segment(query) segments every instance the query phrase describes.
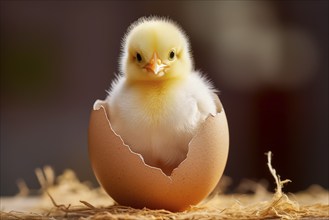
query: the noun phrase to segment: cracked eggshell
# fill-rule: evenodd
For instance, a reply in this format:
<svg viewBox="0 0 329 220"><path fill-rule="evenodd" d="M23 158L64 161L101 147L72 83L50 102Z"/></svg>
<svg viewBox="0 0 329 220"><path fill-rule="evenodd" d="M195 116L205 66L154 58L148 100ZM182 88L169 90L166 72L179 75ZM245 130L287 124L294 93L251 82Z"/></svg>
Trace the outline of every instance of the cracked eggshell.
<svg viewBox="0 0 329 220"><path fill-rule="evenodd" d="M107 105L104 101L97 100L91 113L89 129L89 156L94 173L98 181L108 194L117 202L122 205L130 206L136 208L166 209L172 211L182 211L190 207L190 205L195 205L208 196L217 184L223 173L227 161L229 145L229 140L228 127L225 113L219 100L216 95L218 109L218 113L214 116L210 115L202 125L197 133L190 142L189 149L186 159L176 168L175 168L170 176L165 175L160 168L153 167L145 164L141 155L133 152L112 129L110 121L106 111Z"/></svg>

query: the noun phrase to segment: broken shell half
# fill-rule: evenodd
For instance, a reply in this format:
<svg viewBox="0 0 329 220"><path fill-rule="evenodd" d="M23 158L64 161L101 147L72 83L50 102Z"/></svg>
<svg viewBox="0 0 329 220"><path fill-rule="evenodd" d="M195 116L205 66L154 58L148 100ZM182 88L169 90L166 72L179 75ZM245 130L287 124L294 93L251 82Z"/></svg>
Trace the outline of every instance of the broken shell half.
<svg viewBox="0 0 329 220"><path fill-rule="evenodd" d="M94 173L98 181L108 194L118 203L136 208L166 209L172 211L182 211L188 208L192 205L195 205L208 196L217 184L223 173L227 161L229 145L229 139L228 126L224 110L217 96L216 97L218 112L216 115L210 115L202 125L197 133L192 139L189 145L189 150L186 159L168 176L159 168L150 166L145 163L141 155L132 151L112 129L110 120L107 114L107 104L103 101L97 100L91 113L89 129L89 156Z"/></svg>

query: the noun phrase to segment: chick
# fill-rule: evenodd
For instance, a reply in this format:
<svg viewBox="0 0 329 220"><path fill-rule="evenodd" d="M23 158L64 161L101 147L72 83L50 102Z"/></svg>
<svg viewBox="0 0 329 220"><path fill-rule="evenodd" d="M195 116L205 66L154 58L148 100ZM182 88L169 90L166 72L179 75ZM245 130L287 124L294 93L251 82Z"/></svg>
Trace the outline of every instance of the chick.
<svg viewBox="0 0 329 220"><path fill-rule="evenodd" d="M210 82L201 76L199 72L194 70L188 39L184 32L174 23L167 19L153 17L149 18L141 18L130 26L123 41L122 50L122 55L120 59L120 74L112 84L106 99L109 107L109 112L112 128L134 152L141 154L146 164L160 168L168 175L186 158L189 143L202 122L211 114L216 115L216 106L214 98L214 89Z"/></svg>

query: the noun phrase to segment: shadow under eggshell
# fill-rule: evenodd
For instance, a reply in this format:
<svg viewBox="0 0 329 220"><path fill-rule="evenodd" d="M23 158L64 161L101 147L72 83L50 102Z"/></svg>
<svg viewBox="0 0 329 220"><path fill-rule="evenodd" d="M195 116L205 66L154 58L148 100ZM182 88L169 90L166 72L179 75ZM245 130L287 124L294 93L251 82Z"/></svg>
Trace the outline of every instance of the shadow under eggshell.
<svg viewBox="0 0 329 220"><path fill-rule="evenodd" d="M137 208L166 209L172 211L182 211L198 203L207 196L214 189L223 173L227 161L229 145L229 140L228 127L225 113L218 98L216 96L219 112L214 116L210 115L190 142L187 157L172 173L170 177L164 174L160 168L152 167L145 164L140 154L132 152L128 146L124 144L122 140L112 129L107 114L105 102L97 101L91 114L89 129L89 155L92 167L98 181L109 195L120 204Z"/></svg>

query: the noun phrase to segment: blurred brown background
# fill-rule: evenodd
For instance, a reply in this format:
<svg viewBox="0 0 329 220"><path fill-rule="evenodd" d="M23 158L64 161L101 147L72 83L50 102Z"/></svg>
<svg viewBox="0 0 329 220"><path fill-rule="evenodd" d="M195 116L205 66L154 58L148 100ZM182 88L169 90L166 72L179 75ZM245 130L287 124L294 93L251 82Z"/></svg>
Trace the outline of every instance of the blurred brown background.
<svg viewBox="0 0 329 220"><path fill-rule="evenodd" d="M1 1L1 195L13 195L17 193L16 180L22 177L32 189L39 187L34 172L35 168L51 164L58 174L67 168L73 169L81 180L96 182L90 167L87 151L87 133L89 116L94 100L104 98L118 66L117 62L120 52L120 41L130 23L142 16L151 15L167 16L179 23L190 37L196 68L201 70L211 78L218 89L227 114L230 130L230 152L225 174L233 178L232 190L241 180L246 178L255 180L268 179L273 190L273 181L267 169L265 153L270 149L274 154L273 165L281 176L292 180L285 190L293 192L304 189L312 184L319 184L327 188L329 171L328 153L328 1L322 1L167 1L108 1L35 1Z"/></svg>

